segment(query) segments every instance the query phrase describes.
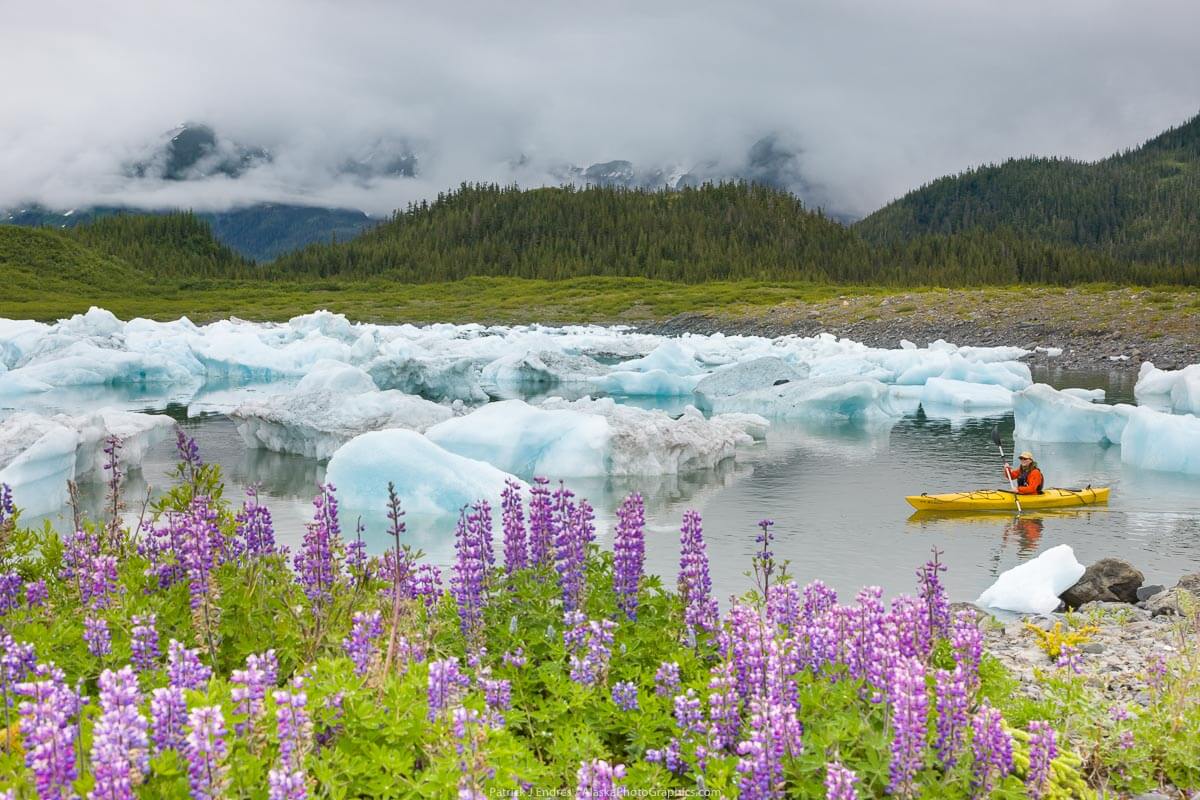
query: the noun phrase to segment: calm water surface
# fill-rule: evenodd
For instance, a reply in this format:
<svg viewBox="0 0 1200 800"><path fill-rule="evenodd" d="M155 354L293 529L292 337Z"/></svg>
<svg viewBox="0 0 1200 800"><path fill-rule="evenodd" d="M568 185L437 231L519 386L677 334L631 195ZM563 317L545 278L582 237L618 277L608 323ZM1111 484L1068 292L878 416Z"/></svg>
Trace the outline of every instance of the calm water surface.
<svg viewBox="0 0 1200 800"><path fill-rule="evenodd" d="M647 569L673 581L677 567L679 518L687 507L702 513L715 591L723 598L746 590L758 519L775 519L776 557L789 561L789 572L803 583L818 577L845 594L867 584L879 584L890 594L911 589L916 569L936 546L950 568L945 580L954 599L971 600L1004 570L1056 544L1070 544L1084 563L1108 556L1124 557L1142 569L1150 582L1172 582L1182 573L1200 571L1200 478L1135 470L1121 465L1119 447L1016 444L1033 450L1051 486L1112 485L1110 504L1090 510L1013 515L926 516L915 514L903 499L905 495L1005 485L998 454L988 439L992 426L999 423L1011 456L1012 415L992 418L938 417L919 412L885 426L774 423L766 442L747 451L739 462L710 472L678 477L571 481L569 486L597 506L600 544L610 546L615 507L629 490L641 490L647 501ZM270 503L280 541L295 547L301 539L314 488L323 478L324 465L308 459L246 449L229 419L218 414L183 420L207 460L221 464L229 483L227 497L256 482ZM1132 380L1126 374L1041 372L1035 378L1055 385L1107 389L1110 401L1132 401ZM408 519L410 538L436 562L446 564L453 558L452 522ZM167 486L175 452L168 442L150 452L140 472L130 476L130 505L151 487ZM348 510L342 529L352 531L361 512L370 549L381 551L386 545L383 508L363 512ZM90 503L98 499L99 488L87 489ZM166 409L182 419L182 407Z"/></svg>

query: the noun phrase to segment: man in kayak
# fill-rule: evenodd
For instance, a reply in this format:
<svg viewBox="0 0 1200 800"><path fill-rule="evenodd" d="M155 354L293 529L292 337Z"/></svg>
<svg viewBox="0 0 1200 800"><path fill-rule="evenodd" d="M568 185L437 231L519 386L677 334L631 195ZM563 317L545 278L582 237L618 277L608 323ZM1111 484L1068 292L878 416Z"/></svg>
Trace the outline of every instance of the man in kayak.
<svg viewBox="0 0 1200 800"><path fill-rule="evenodd" d="M1009 478L1016 481L1017 493L1023 495L1042 494L1044 485L1044 477L1033 458L1033 454L1027 450L1019 454L1019 467L1015 469L1006 463L1005 468Z"/></svg>

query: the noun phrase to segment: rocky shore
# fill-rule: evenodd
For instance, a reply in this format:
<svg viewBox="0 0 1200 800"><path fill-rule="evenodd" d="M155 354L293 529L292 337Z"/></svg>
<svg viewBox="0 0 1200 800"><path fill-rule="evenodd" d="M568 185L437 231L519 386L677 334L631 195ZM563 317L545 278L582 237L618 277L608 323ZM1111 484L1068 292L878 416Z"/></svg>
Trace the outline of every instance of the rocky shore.
<svg viewBox="0 0 1200 800"><path fill-rule="evenodd" d="M818 303L792 303L766 308L731 309L729 314L684 313L659 322L638 326L641 331L660 334L715 333L770 336L793 335L809 336L826 332L874 346L895 347L904 339L920 344L941 339L961 345L983 346L1016 345L1035 351L1029 362L1067 369L1134 371L1147 359L1160 368L1174 369L1200 362L1200 313L1188 296L1142 289L1084 290L991 290L920 291L888 295L848 295Z"/></svg>

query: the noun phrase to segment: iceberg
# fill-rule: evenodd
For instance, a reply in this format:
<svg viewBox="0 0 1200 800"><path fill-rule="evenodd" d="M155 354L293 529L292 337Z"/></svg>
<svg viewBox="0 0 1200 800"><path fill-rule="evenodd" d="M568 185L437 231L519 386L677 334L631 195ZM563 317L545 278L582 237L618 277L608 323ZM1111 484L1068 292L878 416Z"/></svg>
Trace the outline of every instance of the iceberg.
<svg viewBox="0 0 1200 800"><path fill-rule="evenodd" d="M711 468L736 454L736 449L766 435L767 420L749 415L731 415L707 419L692 406L676 419L663 412L618 404L608 398L596 400L585 398L572 402L554 398L536 407L519 400L491 403L467 415L433 426L426 434L429 439L452 453L487 462L514 474L574 477L675 474Z"/></svg>
<svg viewBox="0 0 1200 800"><path fill-rule="evenodd" d="M80 438L77 431L43 417L30 414L16 414L0 424L0 482L11 487L15 504L28 516L40 516L54 512L64 507L68 501L68 482L75 477L76 454Z"/></svg>
<svg viewBox="0 0 1200 800"><path fill-rule="evenodd" d="M380 429L401 428L422 431L453 416L453 408L395 390L379 391L370 376L360 368L336 362L322 361L290 392L240 404L228 412L237 425L238 432L248 447L301 455L319 460L327 460L342 446L360 434Z"/></svg>
<svg viewBox="0 0 1200 800"><path fill-rule="evenodd" d="M1060 603L1059 596L1078 581L1085 571L1085 567L1076 559L1072 547L1064 544L1050 548L1031 560L1003 572L993 584L979 596L975 603L982 607L1029 614L1048 614L1057 609Z"/></svg>
<svg viewBox="0 0 1200 800"><path fill-rule="evenodd" d="M607 368L588 356L572 356L549 351L541 353L508 354L498 358L484 366L480 374L480 385L491 398L506 399L525 393L544 391L565 383L583 382L589 377L602 375Z"/></svg>
<svg viewBox="0 0 1200 800"><path fill-rule="evenodd" d="M921 404L928 414L931 410L948 409L967 413L996 411L1011 408L1013 401L1013 392L1001 385L976 383L947 378L933 377L926 380L921 396Z"/></svg>
<svg viewBox="0 0 1200 800"><path fill-rule="evenodd" d="M1079 393L1068 390L1059 391L1045 384L1036 384L1012 395L1016 438L1027 441L1042 442L1067 442L1120 444L1133 406L1123 404L1107 405L1091 402L1092 393L1081 397Z"/></svg>
<svg viewBox="0 0 1200 800"><path fill-rule="evenodd" d="M408 514L433 517L458 514L461 509L479 500L488 500L495 509L500 507L500 496L506 480L516 480L513 476L489 464L452 453L438 446L422 434L406 430L383 430L363 434L346 443L332 455L326 473L326 480L336 487L340 503L346 508L363 509L383 509L388 499L387 488L389 481L394 483L403 508Z"/></svg>
<svg viewBox="0 0 1200 800"><path fill-rule="evenodd" d="M706 411L712 408L713 398L731 396L747 391L766 388L806 379L809 375L809 368L805 365L796 367L776 356L763 356L721 367L699 381L694 389L698 407Z"/></svg>
<svg viewBox="0 0 1200 800"><path fill-rule="evenodd" d="M617 371L650 373L659 371L678 376L690 376L708 371L698 362L695 352L680 340L671 339L663 342L656 347L646 356L619 363Z"/></svg>
<svg viewBox="0 0 1200 800"><path fill-rule="evenodd" d="M599 390L614 396L674 397L691 395L703 375L682 376L660 369L655 369L646 372L630 371L615 371L603 376L589 378L588 382Z"/></svg>
<svg viewBox="0 0 1200 800"><path fill-rule="evenodd" d="M112 434L121 438L120 461L126 468L137 468L150 447L167 438L175 428L175 422L167 416L107 410L79 417L60 415L49 417L26 413L15 414L0 424L0 483L7 483L12 489L17 503L27 515L38 516L60 510L68 501L67 481L98 480L103 478L104 443Z"/></svg>
<svg viewBox="0 0 1200 800"><path fill-rule="evenodd" d="M1139 404L1164 408L1179 413L1187 413L1200 415L1200 364L1191 365L1179 370L1164 370L1156 368L1149 362L1145 362L1140 366L1139 375L1134 390L1135 398Z"/></svg>
<svg viewBox="0 0 1200 800"><path fill-rule="evenodd" d="M1175 415L1148 408L1134 407L1128 411L1128 422L1124 429L1121 440L1121 459L1124 464L1143 469L1176 472L1200 476L1200 418L1192 415Z"/></svg>
<svg viewBox="0 0 1200 800"><path fill-rule="evenodd" d="M755 414L768 418L805 419L880 419L894 416L888 394L888 387L876 380L809 379L797 381L712 399L712 412L718 414L741 412Z"/></svg>
<svg viewBox="0 0 1200 800"><path fill-rule="evenodd" d="M395 389L407 394L416 395L433 401L458 400L471 404L485 402L490 398L480 385L476 360L469 358L430 358L381 356L368 363L365 370L380 389Z"/></svg>

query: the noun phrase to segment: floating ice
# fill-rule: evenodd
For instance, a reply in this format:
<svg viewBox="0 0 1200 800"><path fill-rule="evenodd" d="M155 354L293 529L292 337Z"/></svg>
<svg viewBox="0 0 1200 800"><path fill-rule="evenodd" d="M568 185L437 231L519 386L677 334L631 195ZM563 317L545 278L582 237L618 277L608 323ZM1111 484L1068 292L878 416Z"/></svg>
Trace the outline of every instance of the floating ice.
<svg viewBox="0 0 1200 800"><path fill-rule="evenodd" d="M462 508L479 500L486 500L498 509L505 480L513 477L487 463L448 452L421 434L405 430L384 430L364 434L353 439L335 452L328 465L325 478L337 488L339 500L344 507L358 509L383 509L387 501L387 486L390 481L394 483L404 509L409 514L425 516L457 515Z"/></svg>
<svg viewBox="0 0 1200 800"><path fill-rule="evenodd" d="M1012 407L1013 399L1013 392L1001 385L973 383L954 379L936 377L926 380L920 402L927 412L938 409L951 409L963 412L983 412L1003 410Z"/></svg>
<svg viewBox="0 0 1200 800"><path fill-rule="evenodd" d="M389 428L402 428L422 431L453 416L452 408L395 390L379 391L369 375L359 368L335 362L325 361L317 364L292 392L243 403L229 412L247 446L301 455L320 460L329 459L337 449L362 433Z"/></svg>
<svg viewBox="0 0 1200 800"><path fill-rule="evenodd" d="M587 476L672 474L710 468L735 454L736 448L766 434L766 420L745 414L707 419L692 407L675 419L661 411L651 411L615 403L610 399L594 400L587 398L572 402L554 398L537 407L518 400L491 403L469 414L434 426L426 434L431 441L459 455L485 461L507 471L524 475Z"/></svg>
<svg viewBox="0 0 1200 800"><path fill-rule="evenodd" d="M79 417L61 415L49 417L19 412L0 424L0 483L7 483L13 490L16 501L27 515L37 516L57 511L67 503L67 481L102 478L103 446L108 436L115 435L121 438L120 462L127 468L138 466L149 447L169 436L176 423L169 417L117 411L104 411Z"/></svg>
<svg viewBox="0 0 1200 800"><path fill-rule="evenodd" d="M1121 460L1125 464L1144 469L1177 472L1200 476L1200 418L1192 415L1174 415L1147 408L1130 408L1126 425L1121 438Z"/></svg>
<svg viewBox="0 0 1200 800"><path fill-rule="evenodd" d="M438 358L396 357L384 356L371 361L366 367L366 371L380 389L392 389L433 400L460 400L466 403L480 403L488 401L488 395L480 385L477 361L469 358Z"/></svg>
<svg viewBox="0 0 1200 800"><path fill-rule="evenodd" d="M693 393L702 375L681 376L661 369L656 369L647 372L627 371L615 371L603 376L589 378L588 382L599 390L614 396L632 396L665 397L686 396Z"/></svg>
<svg viewBox="0 0 1200 800"><path fill-rule="evenodd" d="M1132 406L1099 404L1068 390L1058 391L1045 384L1036 384L1013 395L1013 403L1016 437L1023 440L1041 442L1086 442L1120 444Z"/></svg>
<svg viewBox="0 0 1200 800"><path fill-rule="evenodd" d="M607 368L588 356L572 356L549 351L541 353L508 354L494 360L482 368L480 376L480 385L492 398L511 398L523 392L544 391L564 383L582 382L591 377L603 374Z"/></svg>
<svg viewBox="0 0 1200 800"><path fill-rule="evenodd" d="M1091 402L1103 402L1106 397L1106 393L1104 389L1090 389L1070 387L1059 390L1064 394Z"/></svg>
<svg viewBox="0 0 1200 800"><path fill-rule="evenodd" d="M681 341L672 339L665 341L644 357L627 361L619 364L616 371L623 372L639 372L646 373L663 372L678 376L691 376L707 371L697 360L695 352Z"/></svg>
<svg viewBox="0 0 1200 800"><path fill-rule="evenodd" d="M890 417L893 413L888 398L888 387L876 380L835 380L810 378L803 380L712 399L713 413L747 412L770 418L813 419L862 419Z"/></svg>
<svg viewBox="0 0 1200 800"><path fill-rule="evenodd" d="M1167 408L1178 413L1188 413L1200 415L1200 364L1191 365L1179 370L1164 370L1156 368L1149 362L1144 362L1140 367L1139 376L1134 389L1135 398L1139 404Z"/></svg>
<svg viewBox="0 0 1200 800"><path fill-rule="evenodd" d="M1034 559L1003 572L993 584L975 600L977 605L1020 613L1035 614L1047 614L1053 612L1060 604L1059 595L1075 584L1085 572L1085 567L1076 559L1072 547L1064 544L1046 550Z"/></svg>
<svg viewBox="0 0 1200 800"><path fill-rule="evenodd" d="M779 357L765 356L732 364L719 368L699 381L694 389L698 407L707 410L712 408L713 398L726 397L747 391L766 388L806 379L810 369L805 365L793 366Z"/></svg>
<svg viewBox="0 0 1200 800"><path fill-rule="evenodd" d="M926 384L932 377L971 383L1002 386L1013 391L1027 387L1032 383L1031 372L1026 364L1013 361L983 362L973 362L956 353L933 352L922 358L920 362L906 369L895 378L895 383L905 385Z"/></svg>

